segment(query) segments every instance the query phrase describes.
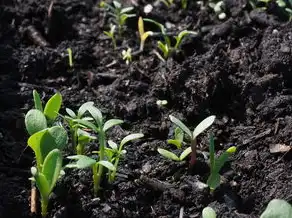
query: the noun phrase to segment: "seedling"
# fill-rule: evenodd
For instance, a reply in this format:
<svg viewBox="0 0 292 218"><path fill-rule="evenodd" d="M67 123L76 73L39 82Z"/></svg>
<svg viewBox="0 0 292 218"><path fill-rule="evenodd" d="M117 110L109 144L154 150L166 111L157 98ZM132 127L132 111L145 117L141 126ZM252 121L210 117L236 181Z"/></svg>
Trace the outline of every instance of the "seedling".
<svg viewBox="0 0 292 218"><path fill-rule="evenodd" d="M220 20L225 19L226 17L226 13L224 11L224 6L225 8L224 1L220 0L221 1L215 1L217 0L209 2L209 7L213 9L213 10Z"/></svg>
<svg viewBox="0 0 292 218"><path fill-rule="evenodd" d="M122 53L123 61L124 59L126 63L128 66L131 61L132 63L132 52L131 48L126 49L128 50L123 50Z"/></svg>
<svg viewBox="0 0 292 218"><path fill-rule="evenodd" d="M119 36L121 36L124 26L128 18L137 16L134 14L128 14L134 9L133 7L129 7L123 8L120 2L116 1L113 1L113 6L103 1L100 3L100 7L105 8L108 10L109 10L109 14L114 18L114 22L118 27Z"/></svg>
<svg viewBox="0 0 292 218"><path fill-rule="evenodd" d="M52 126L54 122L58 115L62 102L62 97L60 93L57 93L50 98L46 104L44 110L43 109L42 103L39 95L37 91L35 89L33 92L34 103L35 105L35 109L33 109L29 110L25 117L25 125L28 132L31 135L39 131L44 129L48 126Z"/></svg>
<svg viewBox="0 0 292 218"><path fill-rule="evenodd" d="M210 155L210 175L207 181L207 185L211 188L210 189L212 193L220 184L220 175L219 173L221 169L228 160L230 156L236 152L236 148L237 147L233 146L229 148L217 158L215 157L215 153L214 138L212 134L211 133L209 149Z"/></svg>
<svg viewBox="0 0 292 218"><path fill-rule="evenodd" d="M47 213L47 209L49 201L50 194L51 194L53 189L55 186L57 181L61 174L62 166L62 156L60 150L56 149L55 149L51 151L50 151L46 157L43 164L41 169L34 167L31 168L31 172L33 176L34 177L30 179L35 182L40 193L41 197L41 211L42 217L46 217Z"/></svg>
<svg viewBox="0 0 292 218"><path fill-rule="evenodd" d="M117 47L115 36L115 33L116 25L112 25L111 23L111 26L110 31L104 31L104 35L105 34L109 37L111 38L113 45L114 49L118 48Z"/></svg>
<svg viewBox="0 0 292 218"><path fill-rule="evenodd" d="M183 122L171 115L169 117L171 121L172 122L184 132L189 138L191 146L191 158L190 165L193 166L195 165L196 161L197 140L197 138L201 133L212 125L216 117L213 115L208 117L198 124L196 128L195 128L193 132L187 127L186 126Z"/></svg>
<svg viewBox="0 0 292 218"><path fill-rule="evenodd" d="M182 161L192 152L191 147L189 147L183 151L180 155L181 156L178 156L174 153L164 149L160 148L157 149L158 152L164 157L171 160L176 161Z"/></svg>
<svg viewBox="0 0 292 218"><path fill-rule="evenodd" d="M103 167L112 168L109 170L113 171L113 167L105 162L111 163L106 160L106 155L105 151L106 145L106 133L111 127L122 124L123 122L122 120L116 119L111 119L105 122L104 122L102 114L100 110L93 105L89 103L85 108L93 118L94 119L93 123L83 119L78 118L74 119L73 118L73 122L77 123L92 130L93 131L98 134L99 146L99 153L98 160L93 160L96 162L91 161L92 163L93 164L88 166L92 166L93 171L94 191L94 195L97 196L97 194L101 187L100 188L100 184L103 174ZM78 156L74 156L74 158L79 160L80 155L76 155ZM82 160L81 158L83 164L84 159L82 155L81 154Z"/></svg>
<svg viewBox="0 0 292 218"><path fill-rule="evenodd" d="M110 170L108 179L111 184L115 179L118 167L119 162L122 157L126 154L126 150L124 150L124 146L128 143L130 142L141 138L145 136L144 135L140 133L134 133L136 134L131 134L123 138L119 145L119 146L114 142L110 140L108 142L108 146L110 147L105 148L107 158L114 166L114 170Z"/></svg>
<svg viewBox="0 0 292 218"><path fill-rule="evenodd" d="M202 212L202 218L216 218L216 214L215 210L210 207L205 207Z"/></svg>
<svg viewBox="0 0 292 218"><path fill-rule="evenodd" d="M69 65L72 69L73 65L73 58L72 49L70 48L67 49L68 55L68 59Z"/></svg>
<svg viewBox="0 0 292 218"><path fill-rule="evenodd" d="M144 19L144 21L150 22L158 26L161 31L162 36L163 34L164 42L160 41L157 42L157 46L160 51L162 52L162 57L159 53L155 53L161 56L158 58L165 61L167 59L175 52L179 51L183 40L186 36L191 35L197 35L198 33L194 31L190 31L186 30L181 31L178 35L174 37L176 42L174 46L172 46L170 37L168 36L166 32L166 28L161 24L151 19Z"/></svg>
<svg viewBox="0 0 292 218"><path fill-rule="evenodd" d="M143 17L139 17L138 22L138 27L140 38L140 51L143 51L144 49L145 42L148 37L152 35L154 34L152 33L154 32L150 31L145 32L144 29L144 22L142 18Z"/></svg>
<svg viewBox="0 0 292 218"><path fill-rule="evenodd" d="M79 120L87 121L91 121L94 119L85 115L86 112L89 107L93 106L94 102L87 102L83 104L82 104L77 113L66 107L66 111L68 115L63 116L63 118L67 121L70 131L71 139L73 148L75 148L78 155L83 155L85 151L85 145L92 141L96 139L96 137L92 135L85 131L86 127L83 125L79 123Z"/></svg>

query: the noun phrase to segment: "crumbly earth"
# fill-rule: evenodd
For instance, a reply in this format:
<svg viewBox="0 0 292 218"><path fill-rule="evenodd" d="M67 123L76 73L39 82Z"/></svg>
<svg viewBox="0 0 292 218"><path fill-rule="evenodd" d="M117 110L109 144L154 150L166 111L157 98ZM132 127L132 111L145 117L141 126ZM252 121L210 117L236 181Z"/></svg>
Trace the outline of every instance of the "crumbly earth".
<svg viewBox="0 0 292 218"><path fill-rule="evenodd" d="M30 168L34 163L32 150L26 147L27 135L24 126L24 115L32 106L32 89L38 90L46 101L55 92L60 90L64 99L62 114L66 106L74 110L87 101L94 101L107 118L119 118L125 120L125 124L112 130L108 138L119 140L128 133L141 132L145 134L144 139L127 146L127 153L120 165L118 178L113 185L104 184L104 191L99 198L92 198L91 171L66 170L66 176L58 183L51 200L49 217L63 218L82 217L116 218L155 217L165 218L178 217L182 209L185 217L199 217L204 206L211 205L217 212L219 217L258 217L272 198L281 198L292 202L292 153L271 153L269 147L278 144L290 145L292 138L292 25L271 9L268 13L250 9L246 0L225 0L228 19L219 21L209 8L197 6L196 1L190 1L188 9L182 10L178 1L169 9L162 5L157 5L149 15L144 14L143 7L151 1L138 0L134 10L138 15L154 19L171 27L170 32L176 33L184 29L199 31L199 35L185 40L182 46L182 53L176 55L163 64L152 52L158 38L148 38L144 52L133 57L133 61L128 67L121 57L121 51L130 46L134 52L140 47L137 31L137 17L129 19L121 40L118 41L118 49L114 52L111 42L102 33L109 28L109 20L94 0L72 0L56 1L52 10L48 12L50 1L40 0L9 1L2 0L0 10L0 103L0 217L37 217L30 214L29 205L30 187ZM216 123L209 131L215 134L216 151L220 152L232 145L237 146L237 152L222 171L223 184L212 194L198 186L198 182L206 182L209 171L207 162L200 153L196 169L188 170L188 163L175 163L164 159L157 152L158 147L176 150L165 142L173 134L173 127L168 118L169 114L174 114L192 128L207 116L213 114L217 116ZM200 150L208 151L208 136L205 132L199 139ZM74 68L68 67L67 47L73 50ZM31 39L29 32L31 26L45 39ZM160 107L155 103L159 99L166 99L169 103L164 107ZM155 30L153 26L145 25L145 29ZM72 150L66 149L66 155L72 154ZM96 145L92 144L89 149L94 150ZM80 82L78 87L77 80L79 75Z"/></svg>

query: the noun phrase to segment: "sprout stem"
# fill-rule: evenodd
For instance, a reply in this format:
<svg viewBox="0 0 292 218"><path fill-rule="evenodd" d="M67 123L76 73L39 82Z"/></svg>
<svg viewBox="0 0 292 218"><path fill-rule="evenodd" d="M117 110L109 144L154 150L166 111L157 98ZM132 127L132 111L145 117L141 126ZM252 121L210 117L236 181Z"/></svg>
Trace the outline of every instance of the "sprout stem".
<svg viewBox="0 0 292 218"><path fill-rule="evenodd" d="M191 147L192 151L191 155L190 166L193 167L195 165L196 161L196 153L197 147L196 149L197 143L196 139L197 138L191 140Z"/></svg>
<svg viewBox="0 0 292 218"><path fill-rule="evenodd" d="M47 213L47 210L49 199L46 195L46 197L42 196L41 199L41 213L43 218L46 217Z"/></svg>

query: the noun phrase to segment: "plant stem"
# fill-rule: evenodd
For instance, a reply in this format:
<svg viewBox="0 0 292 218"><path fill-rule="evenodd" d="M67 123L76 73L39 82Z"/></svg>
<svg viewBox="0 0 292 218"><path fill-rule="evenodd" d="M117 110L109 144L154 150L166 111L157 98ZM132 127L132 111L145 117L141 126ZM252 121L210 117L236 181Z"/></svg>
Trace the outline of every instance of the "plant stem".
<svg viewBox="0 0 292 218"><path fill-rule="evenodd" d="M99 157L99 161L104 160L105 150L105 132L101 129L99 133L99 152L100 150ZM96 196L97 195L99 190L100 190L100 185L103 172L103 167L102 165L98 165L98 173L95 173L98 175L96 175L94 195Z"/></svg>
<svg viewBox="0 0 292 218"><path fill-rule="evenodd" d="M78 129L74 128L71 130L72 144L73 149L76 149L77 139L77 130Z"/></svg>
<svg viewBox="0 0 292 218"><path fill-rule="evenodd" d="M47 213L47 210L49 199L47 196L45 197L42 196L41 199L41 213L43 218L46 217Z"/></svg>
<svg viewBox="0 0 292 218"><path fill-rule="evenodd" d="M108 181L111 183L115 180L117 169L120 157L120 153L119 152L119 157L117 157L114 164L115 170L110 172L109 171L109 176Z"/></svg>
<svg viewBox="0 0 292 218"><path fill-rule="evenodd" d="M79 143L76 148L77 154L78 155L83 155L84 153L84 144L80 143Z"/></svg>
<svg viewBox="0 0 292 218"><path fill-rule="evenodd" d="M191 139L191 147L192 151L191 155L190 166L193 167L195 165L196 161L196 148L197 144L196 137L195 139Z"/></svg>
<svg viewBox="0 0 292 218"><path fill-rule="evenodd" d="M99 189L99 186L98 181L99 183L98 176L98 170L97 168L98 164L94 164L92 167L93 176L94 188L93 186L94 192L94 193L95 198L97 194Z"/></svg>

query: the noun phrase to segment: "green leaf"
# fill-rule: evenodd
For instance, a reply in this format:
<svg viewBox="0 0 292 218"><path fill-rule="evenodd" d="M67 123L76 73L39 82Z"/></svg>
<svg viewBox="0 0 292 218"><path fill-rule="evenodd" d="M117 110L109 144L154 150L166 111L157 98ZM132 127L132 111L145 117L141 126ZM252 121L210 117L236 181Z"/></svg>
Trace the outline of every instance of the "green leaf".
<svg viewBox="0 0 292 218"><path fill-rule="evenodd" d="M216 218L216 212L210 207L205 207L202 212L202 218Z"/></svg>
<svg viewBox="0 0 292 218"><path fill-rule="evenodd" d="M98 164L103 166L110 170L111 171L115 171L116 169L114 165L108 161L106 161L102 160L102 161L97 162Z"/></svg>
<svg viewBox="0 0 292 218"><path fill-rule="evenodd" d="M95 125L90 122L86 120L80 119L74 119L73 121L76 123L80 124L86 127L91 129L96 132L100 131L99 130Z"/></svg>
<svg viewBox="0 0 292 218"><path fill-rule="evenodd" d="M39 171L41 167L41 165L43 162L43 157L41 151L41 140L44 135L47 131L47 129L37 132L28 138L27 144L31 147L35 154L36 159L38 168Z"/></svg>
<svg viewBox="0 0 292 218"><path fill-rule="evenodd" d="M173 144L174 145L179 149L181 149L182 145L182 142L178 140L174 139L171 139L167 140L168 145L169 144Z"/></svg>
<svg viewBox="0 0 292 218"><path fill-rule="evenodd" d="M57 93L51 97L48 101L45 106L44 113L44 114L49 120L54 121L56 118L61 107L62 101L62 95L59 93Z"/></svg>
<svg viewBox="0 0 292 218"><path fill-rule="evenodd" d="M94 136L93 136L89 133L81 129L78 129L77 132L78 138L78 142L81 143L87 143L91 141L91 140L95 140L98 138Z"/></svg>
<svg viewBox="0 0 292 218"><path fill-rule="evenodd" d="M93 159L84 155L73 155L75 156L70 156L66 158L73 160L78 160L74 163L71 163L66 165L67 168L75 168L82 169L90 167L97 162Z"/></svg>
<svg viewBox="0 0 292 218"><path fill-rule="evenodd" d="M164 44L160 41L158 41L158 47L163 53L164 58L167 58L169 55L169 49L167 44Z"/></svg>
<svg viewBox="0 0 292 218"><path fill-rule="evenodd" d="M195 129L194 129L192 138L195 138L205 130L212 125L215 120L216 117L213 115L211 116L210 116L206 118L200 123L199 123Z"/></svg>
<svg viewBox="0 0 292 218"><path fill-rule="evenodd" d="M180 160L183 161L192 151L191 147L189 147L183 151L180 156Z"/></svg>
<svg viewBox="0 0 292 218"><path fill-rule="evenodd" d="M50 192L52 191L60 175L60 174L62 167L62 155L60 150L58 149L54 149L48 154L44 161L43 167L42 169L42 173L45 177L48 182L50 188Z"/></svg>
<svg viewBox="0 0 292 218"><path fill-rule="evenodd" d="M88 112L88 108L93 106L94 104L94 102L87 102L83 104L82 104L79 109L78 112L78 117L81 118L84 114L87 110Z"/></svg>
<svg viewBox="0 0 292 218"><path fill-rule="evenodd" d="M103 127L103 131L105 132L109 129L116 125L119 125L123 123L125 121L118 119L111 119L107 121L106 121Z"/></svg>
<svg viewBox="0 0 292 218"><path fill-rule="evenodd" d="M211 173L207 181L207 185L209 186L211 190L215 190L218 186L219 188L220 182L220 174L217 172L211 172Z"/></svg>
<svg viewBox="0 0 292 218"><path fill-rule="evenodd" d="M50 189L50 185L45 176L41 173L37 173L37 174L34 178L38 189L40 192L41 196L46 198L50 195L51 191Z"/></svg>
<svg viewBox="0 0 292 218"><path fill-rule="evenodd" d="M186 127L185 124L184 124L178 119L171 115L169 115L169 117L171 121L172 122L180 128L191 138L192 138L192 134L189 128Z"/></svg>
<svg viewBox="0 0 292 218"><path fill-rule="evenodd" d="M166 32L165 27L160 23L154 20L146 18L142 19L147 22L153 23L154 24L160 28L161 31L165 36Z"/></svg>
<svg viewBox="0 0 292 218"><path fill-rule="evenodd" d="M179 141L183 142L184 134L183 130L181 128L177 127L175 130L175 139Z"/></svg>
<svg viewBox="0 0 292 218"><path fill-rule="evenodd" d="M117 144L111 140L108 140L108 144L110 148L111 147L113 150L117 150L118 148Z"/></svg>
<svg viewBox="0 0 292 218"><path fill-rule="evenodd" d="M39 93L35 90L33 90L33 95L35 107L35 109L41 110L39 111L43 112L43 108L41 99Z"/></svg>
<svg viewBox="0 0 292 218"><path fill-rule="evenodd" d="M171 160L178 161L180 161L180 158L175 154L171 152L164 149L159 148L157 149L158 151L162 156Z"/></svg>
<svg viewBox="0 0 292 218"><path fill-rule="evenodd" d="M90 106L89 108L88 106L88 110L91 115L94 119L98 125L100 128L101 126L103 121L102 116L102 114L100 110L94 106Z"/></svg>
<svg viewBox="0 0 292 218"><path fill-rule="evenodd" d="M292 207L287 201L280 199L274 199L270 201L267 207L263 213L261 214L260 218L291 218L292 216Z"/></svg>
<svg viewBox="0 0 292 218"><path fill-rule="evenodd" d="M72 118L76 118L77 116L74 111L68 108L65 109L68 115Z"/></svg>
<svg viewBox="0 0 292 218"><path fill-rule="evenodd" d="M176 42L176 44L174 48L177 49L179 48L182 42L183 38L187 35L191 34L193 35L197 35L198 33L194 31L183 30L183 32L182 30L176 38L175 36Z"/></svg>
<svg viewBox="0 0 292 218"><path fill-rule="evenodd" d="M113 1L114 7L117 8L121 8L121 3L120 3L117 1Z"/></svg>
<svg viewBox="0 0 292 218"><path fill-rule="evenodd" d="M143 135L145 134L139 133L134 133L136 134L131 134L123 138L120 144L120 147L122 147L127 143L131 141L139 139L145 136Z"/></svg>
<svg viewBox="0 0 292 218"><path fill-rule="evenodd" d="M229 153L226 151L220 155L219 158L215 159L214 166L213 164L213 169L211 169L215 172L219 173L219 172L224 165L228 160L229 158L233 153Z"/></svg>
<svg viewBox="0 0 292 218"><path fill-rule="evenodd" d="M68 137L67 132L63 127L59 126L54 126L50 128L49 127L48 131L51 136L52 137L53 137L55 145L55 148L57 148L61 150L63 150L66 145L67 145L68 141Z"/></svg>
<svg viewBox="0 0 292 218"><path fill-rule="evenodd" d="M125 7L127 8L123 8L120 13L122 14L127 13L133 10L135 8L133 7Z"/></svg>
<svg viewBox="0 0 292 218"><path fill-rule="evenodd" d="M29 110L25 117L25 125L27 130L30 135L32 135L37 132L47 128L47 123L46 119L44 115L40 110L36 109L33 109Z"/></svg>

